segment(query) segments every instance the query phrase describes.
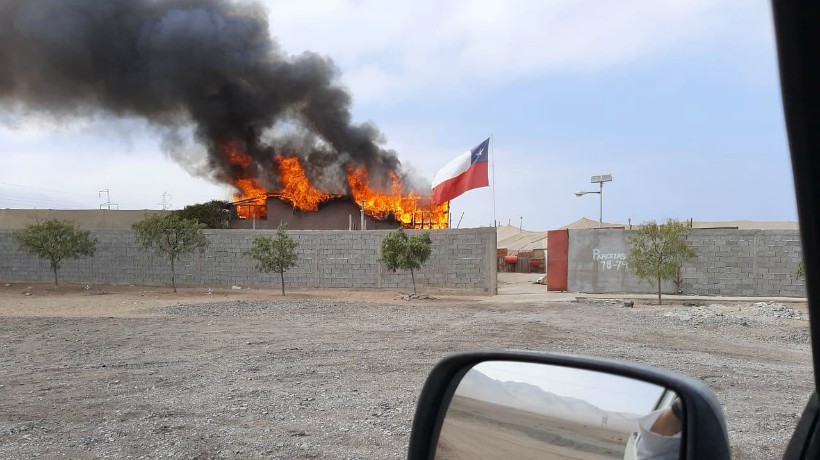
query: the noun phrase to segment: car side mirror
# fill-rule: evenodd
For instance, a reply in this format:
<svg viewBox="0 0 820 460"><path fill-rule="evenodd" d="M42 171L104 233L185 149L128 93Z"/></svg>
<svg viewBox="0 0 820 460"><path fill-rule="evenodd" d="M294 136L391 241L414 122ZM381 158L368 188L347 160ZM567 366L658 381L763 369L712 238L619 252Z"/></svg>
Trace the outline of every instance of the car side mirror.
<svg viewBox="0 0 820 460"><path fill-rule="evenodd" d="M730 450L723 414L713 392L697 380L657 368L603 359L520 351L497 351L455 354L444 359L432 370L422 390L413 424L408 455L409 460L562 458L585 459L608 458L634 460L653 458L672 459L730 459Z"/></svg>

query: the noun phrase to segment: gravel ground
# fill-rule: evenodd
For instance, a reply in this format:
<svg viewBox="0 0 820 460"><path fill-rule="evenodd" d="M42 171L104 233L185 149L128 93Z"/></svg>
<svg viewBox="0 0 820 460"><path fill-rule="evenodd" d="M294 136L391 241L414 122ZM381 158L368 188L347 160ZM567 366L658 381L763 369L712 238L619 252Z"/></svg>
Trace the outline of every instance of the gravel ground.
<svg viewBox="0 0 820 460"><path fill-rule="evenodd" d="M147 308L138 315L1 315L0 329L0 458L190 458L373 459L404 458L417 396L429 369L446 353L478 349L511 348L602 356L664 367L702 379L717 393L726 414L735 459L780 459L812 387L811 351L804 306L755 303L622 307L618 301L545 302L535 298L509 302L498 296L476 300L348 301L307 298L216 301Z"/></svg>

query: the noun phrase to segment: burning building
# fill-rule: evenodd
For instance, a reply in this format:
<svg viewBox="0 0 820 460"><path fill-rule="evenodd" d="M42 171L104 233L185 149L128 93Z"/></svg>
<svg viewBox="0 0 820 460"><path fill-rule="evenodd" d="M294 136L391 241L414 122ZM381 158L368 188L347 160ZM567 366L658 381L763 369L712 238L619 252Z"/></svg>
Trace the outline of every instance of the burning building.
<svg viewBox="0 0 820 460"><path fill-rule="evenodd" d="M235 197L234 207L239 220L232 223L232 228L274 228L284 222L292 229L378 229L403 227L408 228L446 228L448 224L449 203L433 204L430 198L406 192L400 178L394 173L389 173L390 187L388 191L379 191L371 188L367 171L364 167L348 167L346 177L346 193L331 193L317 190L307 176L301 159L297 156L288 157L276 155L271 158L274 174L279 184L278 190L272 191L262 185L259 179L249 176L236 179L234 185L239 191ZM223 154L227 161L240 168L249 168L252 159L229 145Z"/></svg>
<svg viewBox="0 0 820 460"><path fill-rule="evenodd" d="M107 116L144 118L160 134L165 152L190 172L236 188L236 211L241 220L265 220L276 225L281 221L310 223L317 229L332 222L331 215L341 214L348 223L357 209L375 224L412 228L446 228L449 204L432 205L429 196L430 184L404 171L395 151L384 148L385 139L373 124L352 122L351 95L339 82L336 68L331 59L309 52L288 56L270 34L267 13L261 5L223 0L77 0L70 2L39 2L8 0L0 4L0 104L22 113L43 113L59 117Z"/></svg>

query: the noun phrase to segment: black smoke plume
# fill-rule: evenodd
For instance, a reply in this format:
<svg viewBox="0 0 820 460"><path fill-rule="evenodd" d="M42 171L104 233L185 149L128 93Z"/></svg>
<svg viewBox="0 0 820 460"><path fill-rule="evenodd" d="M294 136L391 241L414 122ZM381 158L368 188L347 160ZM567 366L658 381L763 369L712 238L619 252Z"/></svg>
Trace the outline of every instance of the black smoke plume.
<svg viewBox="0 0 820 460"><path fill-rule="evenodd" d="M0 107L67 117L102 113L120 117L143 117L165 134L165 145L170 151L179 145L179 129L193 126L197 141L208 150L209 176L228 183L239 176L256 176L267 186L276 187L276 178L272 174L272 153L297 154L306 159L309 176L337 189L345 183L342 176L348 165L365 165L375 186L386 179L388 172L400 173L396 153L383 148L384 139L374 125L351 123L351 95L338 83L337 70L329 59L310 52L294 56L285 54L270 35L266 12L256 4L211 0L1 0L0 5ZM249 168L230 167L218 149L227 144L236 146L255 159Z"/></svg>

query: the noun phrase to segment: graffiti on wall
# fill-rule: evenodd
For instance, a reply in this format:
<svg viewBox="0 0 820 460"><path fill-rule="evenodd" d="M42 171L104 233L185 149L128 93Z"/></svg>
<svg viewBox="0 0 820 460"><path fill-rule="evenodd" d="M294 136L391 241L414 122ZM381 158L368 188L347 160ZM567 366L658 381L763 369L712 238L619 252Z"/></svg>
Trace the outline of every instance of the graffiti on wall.
<svg viewBox="0 0 820 460"><path fill-rule="evenodd" d="M599 269L604 270L627 270L628 268L627 257L625 253L615 252L609 252L611 253L604 252L597 248L592 251L592 259L599 264Z"/></svg>

